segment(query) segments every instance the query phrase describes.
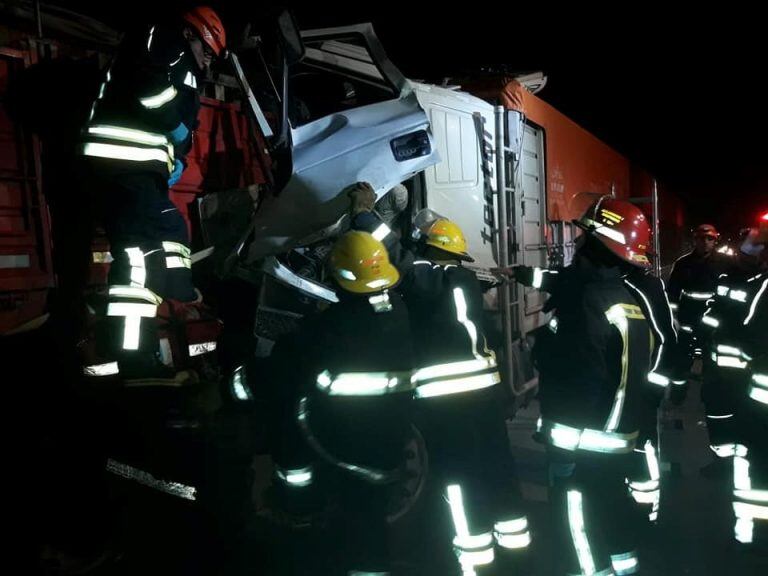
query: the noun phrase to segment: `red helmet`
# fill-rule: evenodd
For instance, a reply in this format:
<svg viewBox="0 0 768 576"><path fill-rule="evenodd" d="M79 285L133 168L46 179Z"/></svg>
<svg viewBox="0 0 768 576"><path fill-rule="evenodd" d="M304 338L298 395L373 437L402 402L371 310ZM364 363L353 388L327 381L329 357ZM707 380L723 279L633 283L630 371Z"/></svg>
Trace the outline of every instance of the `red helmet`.
<svg viewBox="0 0 768 576"><path fill-rule="evenodd" d="M592 204L581 218L574 223L592 235L617 256L623 260L635 266L645 269L650 269L651 264L648 258L650 238L650 228L643 212L636 206L629 202L608 197L603 197Z"/></svg>
<svg viewBox="0 0 768 576"><path fill-rule="evenodd" d="M212 8L205 6L198 6L187 12L183 15L183 19L195 30L205 44L212 49L216 56L220 56L226 45L226 33L224 27L220 18Z"/></svg>

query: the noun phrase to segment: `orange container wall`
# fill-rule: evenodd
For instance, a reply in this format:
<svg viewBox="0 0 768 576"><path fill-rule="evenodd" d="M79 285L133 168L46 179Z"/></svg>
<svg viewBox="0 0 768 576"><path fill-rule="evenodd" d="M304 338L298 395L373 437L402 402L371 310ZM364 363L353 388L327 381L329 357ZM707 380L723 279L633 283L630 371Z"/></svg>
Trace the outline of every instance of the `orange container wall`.
<svg viewBox="0 0 768 576"><path fill-rule="evenodd" d="M610 194L613 186L617 198L628 198L631 193L630 188L631 166L626 158L535 95L526 94L525 106L528 119L543 128L545 133L548 221L569 220L579 217L596 198L605 194Z"/></svg>

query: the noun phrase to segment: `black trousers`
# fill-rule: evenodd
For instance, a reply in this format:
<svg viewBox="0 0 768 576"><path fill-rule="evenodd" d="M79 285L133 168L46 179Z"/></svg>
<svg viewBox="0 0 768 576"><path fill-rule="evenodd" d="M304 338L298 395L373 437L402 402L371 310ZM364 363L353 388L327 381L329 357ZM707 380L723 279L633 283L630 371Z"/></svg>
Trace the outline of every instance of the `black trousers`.
<svg viewBox="0 0 768 576"><path fill-rule="evenodd" d="M634 454L619 455L568 451L550 447L548 451L550 466L551 498L558 544L567 553L562 555L558 573L584 573L592 570L599 572L610 569L616 574L632 574L633 564L638 567L636 554L637 538L645 523L641 510L630 497L625 481L633 467Z"/></svg>

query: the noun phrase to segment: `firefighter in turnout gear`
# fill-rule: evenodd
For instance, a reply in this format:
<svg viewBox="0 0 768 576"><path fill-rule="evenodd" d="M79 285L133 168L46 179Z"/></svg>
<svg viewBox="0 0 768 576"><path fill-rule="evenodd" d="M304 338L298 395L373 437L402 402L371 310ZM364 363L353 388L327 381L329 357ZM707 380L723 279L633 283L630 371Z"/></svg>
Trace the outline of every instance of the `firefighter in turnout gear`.
<svg viewBox="0 0 768 576"><path fill-rule="evenodd" d="M350 188L352 227L369 231L386 245L403 277L399 288L408 306L414 339L416 367L413 376L416 400L416 423L425 436L431 471L441 498L449 503L442 511L450 527L453 551L464 574L489 573L523 573L529 561L528 552L531 536L523 505L514 461L510 451L505 420L504 401L495 353L487 348L483 331L482 291L475 274L461 264L472 261L463 232L454 222L426 211L420 212L414 219L421 226L414 232L419 237L418 256L403 246L397 231L391 229L374 211L375 193L368 183L360 182Z"/></svg>
<svg viewBox="0 0 768 576"><path fill-rule="evenodd" d="M686 388L687 353L679 344L672 311L667 297L664 282L652 274L646 254L650 239L650 230L640 209L627 202L615 200L607 197L600 201L600 208L623 219L630 227L609 232L614 238L605 237L605 242L613 244L619 255L629 256L616 261L622 270L622 281L650 324L654 337L654 346L650 368L647 377L648 386L661 392L667 391L675 402L682 402ZM636 452L642 452L642 457L635 459L635 471L629 475L628 481L631 493L638 503L650 504L649 519L655 522L658 518L658 510L660 502L660 480L658 462L658 443L655 411L661 395L643 397L651 403L644 412L645 418L640 426ZM567 284L560 281L570 274L563 269L542 269L525 266L517 266L498 272L527 286L534 287L553 295L544 310L550 310L560 297L560 289L567 289ZM596 202L590 209L586 218L595 222ZM628 240L626 245L615 241L622 237Z"/></svg>
<svg viewBox="0 0 768 576"><path fill-rule="evenodd" d="M450 513L453 549L464 574L501 573L519 573L526 568L531 537L527 517L523 510L518 480L507 436L501 381L494 352L487 348L483 331L482 293L476 275L461 264L472 261L462 230L450 220L440 218L427 226L422 253L415 260L401 288L411 316L415 343L417 368L414 374L417 420L426 440L431 468Z"/></svg>
<svg viewBox="0 0 768 576"><path fill-rule="evenodd" d="M208 7L196 7L175 20L147 26L139 33L127 36L106 72L99 94L93 104L89 121L83 130L81 153L84 159L86 183L100 206L101 216L109 241L113 260L109 272L109 301L106 313L111 323L109 336L122 378L126 380L173 376L159 363L155 316L164 299L187 303L200 300L192 282L188 231L183 218L169 198L168 188L180 179L197 122L201 81L213 58L223 56L226 42L225 30L217 14Z"/></svg>
<svg viewBox="0 0 768 576"><path fill-rule="evenodd" d="M632 242L637 236L648 238L648 226L639 210L627 203L602 198L576 223L585 230L573 263L558 274L557 289L546 306L555 313L548 327L541 329L533 352L540 372L541 420L537 435L548 444L550 483L562 538L571 541L568 565L558 567L559 572L590 574L635 574L639 569L636 538L642 518L639 509L633 504L625 480L636 467L634 449L645 449L638 445L639 432L654 415L653 406L657 399L647 380L653 347L653 332L643 310L623 280L623 263L646 268L645 244ZM658 489L658 467L652 472L648 492Z"/></svg>
<svg viewBox="0 0 768 576"><path fill-rule="evenodd" d="M408 311L401 297L391 289L400 281L400 275L390 262L385 247L368 233L353 230L341 237L333 246L330 256L330 270L340 301L319 314L307 318L287 347L278 344L274 354L280 376L279 386L292 385L294 402L283 403L292 410L292 417L284 419L275 455L277 484L283 496L292 501L309 500L301 492L313 492L331 500L328 528L333 545L323 561L331 564L312 565L313 572L327 574L390 574L387 516L390 498L402 479L406 443L411 436L411 426L413 347ZM306 552L296 551L293 558L305 557Z"/></svg>
<svg viewBox="0 0 768 576"><path fill-rule="evenodd" d="M705 343L701 339L701 320L707 308L707 303L715 294L719 276L727 271L733 261L730 257L714 250L719 234L711 224L703 224L698 226L694 232L694 250L678 259L674 264L669 280L668 289L669 299L677 313L681 341L688 349L691 357L701 357Z"/></svg>
<svg viewBox="0 0 768 576"><path fill-rule="evenodd" d="M759 253L760 259L751 270L741 267L720 278L716 297L703 319L704 326L712 330L710 355L712 362L707 364L703 389L711 447L718 459L705 469L704 473L714 473L725 465L728 473L724 487L731 495L734 540L749 548L759 546L762 551L768 548L768 435L768 298L768 274L760 270L766 261L764 248ZM755 246L768 246L768 214L751 236Z"/></svg>

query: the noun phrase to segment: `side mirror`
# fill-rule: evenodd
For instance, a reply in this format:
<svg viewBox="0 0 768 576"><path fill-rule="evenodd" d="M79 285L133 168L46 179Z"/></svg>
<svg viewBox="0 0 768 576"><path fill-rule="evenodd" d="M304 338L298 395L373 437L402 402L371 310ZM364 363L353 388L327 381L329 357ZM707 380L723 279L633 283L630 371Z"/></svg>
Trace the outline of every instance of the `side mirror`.
<svg viewBox="0 0 768 576"><path fill-rule="evenodd" d="M305 52L305 48L298 27L292 13L288 10L284 10L277 16L277 27L278 39L286 59L287 65L293 65L299 62L304 58Z"/></svg>

